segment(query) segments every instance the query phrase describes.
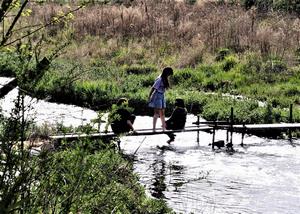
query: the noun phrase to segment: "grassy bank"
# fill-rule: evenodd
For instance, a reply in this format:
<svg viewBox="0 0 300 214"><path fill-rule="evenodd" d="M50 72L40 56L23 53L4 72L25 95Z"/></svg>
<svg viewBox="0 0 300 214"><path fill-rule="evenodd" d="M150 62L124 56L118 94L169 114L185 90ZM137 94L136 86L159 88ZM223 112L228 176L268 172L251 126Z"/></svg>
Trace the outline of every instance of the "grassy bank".
<svg viewBox="0 0 300 214"><path fill-rule="evenodd" d="M30 150L26 149L15 148L8 151L9 146L14 144L11 142L2 142L1 149L7 148L6 152L2 152L0 168L1 172L1 185L0 192L1 200L0 205L2 213L17 213L21 212L28 213L109 213L113 211L117 213L173 213L164 201L151 198L145 194L145 189L139 184L137 175L133 174L132 164L132 160L121 155L108 145L100 142L84 141L78 141L64 146L64 149L57 149L53 151L44 150L40 153L33 156L25 156L20 154L29 154ZM1 141L4 134L0 133ZM8 154L12 155L7 157Z"/></svg>
<svg viewBox="0 0 300 214"><path fill-rule="evenodd" d="M175 98L182 97L186 101L189 112L200 113L208 120L227 119L231 106L235 108L236 122L258 123L286 121L289 104L295 104L295 121L299 121L299 77L300 73L299 62L299 33L296 28L298 21L296 14L271 10L261 11L261 4L249 10L244 4L232 1L199 1L195 2L181 1L168 2L162 1L155 2L146 1L142 4L138 1L132 1L124 4L108 4L104 2L90 5L71 16L68 22L63 22L59 25L46 27L46 32L49 40L59 39L70 44L53 64L40 82L32 88L29 83L23 87L41 97L47 97L56 102L72 103L98 110L108 109L119 97L128 97L137 114L152 114L147 107L147 96L151 86L163 67L172 66L176 72L171 80L172 87L167 94L168 107L167 114L171 111ZM68 5L49 3L39 5L31 4L32 14L28 19L31 23L47 22L61 11L65 11ZM0 63L2 73L15 73L22 76L23 71L17 71L22 66L16 66L18 60L7 53L2 53ZM246 99L237 100L222 94L241 95ZM264 107L258 104L263 101ZM65 29L62 34L61 29Z"/></svg>
<svg viewBox="0 0 300 214"><path fill-rule="evenodd" d="M99 151L99 147L94 142L77 142L76 148L69 149L57 152L44 156L43 162L37 170L39 176L36 182L40 184L34 190L32 196L35 200L31 211L36 212L50 212L54 211L67 213L71 212L92 213L108 213L112 211L123 213L172 213L163 201L148 198L145 194L145 191L138 182L138 178L132 173L132 160L126 160L113 149L105 149Z"/></svg>
<svg viewBox="0 0 300 214"><path fill-rule="evenodd" d="M9 117L4 117L0 111L0 187L0 207L1 213L109 213L113 212L120 213L173 213L164 201L153 199L146 195L145 190L140 184L137 177L133 172L133 157L126 156L120 153L113 142L97 140L93 141L88 139L77 140L73 142L62 142L58 143L50 142L45 132L49 132L51 127L35 128L32 120L26 118L25 112L30 108L30 104L24 106L24 94L20 94L15 101L15 105Z"/></svg>
<svg viewBox="0 0 300 214"><path fill-rule="evenodd" d="M273 67L269 67L271 62L253 61L253 52L247 55L230 54L222 59L215 60L210 63L202 63L193 68L176 69L171 81L172 88L167 92L166 96L168 105L167 114L171 112L176 97L181 97L185 100L190 113L200 114L207 120L225 120L229 118L230 108L234 107L235 114L237 122L255 123L284 122L288 121L288 110L290 104L294 103L294 120L299 122L299 110L297 106L299 102L299 71L297 67L289 68L279 61L274 61ZM129 97L131 106L135 109L135 114L152 115L151 110L147 106L147 101L149 90L155 79L159 74L159 68L154 65L138 65L132 66L126 65L120 66L113 63L114 58L109 62L92 60L88 63L77 63L73 65L73 61L67 60L56 61L34 89L30 88L38 97L49 97L50 101L73 104L90 108L96 110L107 110L121 97ZM238 99L223 94L244 95L244 99ZM265 104L260 106L258 101Z"/></svg>

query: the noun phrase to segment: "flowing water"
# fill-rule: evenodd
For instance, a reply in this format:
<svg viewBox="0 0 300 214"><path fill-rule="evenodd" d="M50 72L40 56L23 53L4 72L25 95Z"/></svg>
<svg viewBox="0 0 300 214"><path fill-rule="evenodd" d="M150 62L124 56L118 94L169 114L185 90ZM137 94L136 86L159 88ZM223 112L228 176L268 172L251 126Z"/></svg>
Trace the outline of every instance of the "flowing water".
<svg viewBox="0 0 300 214"><path fill-rule="evenodd" d="M164 199L176 212L189 213L282 213L300 213L300 140L295 140L293 146L287 140L273 140L250 136L246 136L243 148L239 145L241 141L241 135L234 133L233 138L235 152L229 154L224 150L212 150L209 144L212 140L211 134L200 132L200 143L196 142L197 132L183 132L177 134L175 141L169 145L165 142L169 139L166 135L160 135L132 137L122 137L121 147L124 153L131 155L135 153L134 170L140 177L140 181L145 187L148 194L153 197ZM64 105L39 101L26 97L27 101L33 103L30 116L35 117L37 124L62 122L66 125L78 125L85 124L96 117L96 113L90 110L68 105ZM7 115L12 107L12 101L17 93L17 88L0 101L0 106ZM134 125L136 129L151 128L152 121L151 117L137 117ZM217 131L215 140L226 140L226 131ZM197 118L189 114L187 126L191 125Z"/></svg>
<svg viewBox="0 0 300 214"><path fill-rule="evenodd" d="M294 146L284 140L271 140L248 135L244 140L245 147L240 146L241 134L233 134L234 153L228 153L224 150L217 150L213 151L209 145L212 140L211 134L200 132L200 143L196 142L197 134L193 132L177 134L175 141L169 146L166 142L168 137L164 135L141 137L125 137L121 145L125 153L132 154L142 141L141 146L137 152L134 168L136 173L140 176L141 183L145 185L148 193L154 197L165 199L175 211L185 213L300 213L300 146L299 141L294 141ZM144 127L147 123L151 128L151 117L139 117L136 122L136 127ZM226 140L226 131L217 131L216 140ZM191 122L196 121L196 117L189 115L187 125L191 125Z"/></svg>
<svg viewBox="0 0 300 214"><path fill-rule="evenodd" d="M24 103L27 110L26 115L27 119L34 119L34 122L38 125L48 124L49 125L55 125L61 123L67 126L72 126L76 127L80 125L85 125L93 119L97 117L97 113L91 110L72 105L67 105L47 102L42 100L38 100L34 98L28 97L30 96L25 96ZM10 112L14 107L14 102L18 94L18 88L16 88L11 91L2 99L0 99L0 108L5 116L9 116ZM6 78L0 77L0 88L12 78Z"/></svg>

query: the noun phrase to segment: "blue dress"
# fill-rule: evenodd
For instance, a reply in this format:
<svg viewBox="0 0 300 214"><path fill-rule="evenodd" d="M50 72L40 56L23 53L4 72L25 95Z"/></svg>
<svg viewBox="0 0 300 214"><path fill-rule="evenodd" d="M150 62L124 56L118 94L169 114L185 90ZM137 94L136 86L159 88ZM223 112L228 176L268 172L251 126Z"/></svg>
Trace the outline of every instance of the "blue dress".
<svg viewBox="0 0 300 214"><path fill-rule="evenodd" d="M155 81L154 85L152 87L154 88L154 92L153 92L148 105L149 107L158 109L162 109L166 108L166 102L164 96L165 88L161 77L158 77Z"/></svg>

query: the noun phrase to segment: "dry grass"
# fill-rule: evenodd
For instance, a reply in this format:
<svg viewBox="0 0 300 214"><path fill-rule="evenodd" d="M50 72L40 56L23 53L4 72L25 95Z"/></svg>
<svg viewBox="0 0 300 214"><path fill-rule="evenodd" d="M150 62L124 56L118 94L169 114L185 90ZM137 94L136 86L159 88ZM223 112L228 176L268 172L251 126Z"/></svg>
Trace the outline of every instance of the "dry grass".
<svg viewBox="0 0 300 214"><path fill-rule="evenodd" d="M198 1L198 3L192 6L187 4L183 1L149 0L136 0L135 3L128 7L120 5L96 5L90 6L78 12L75 19L72 23L75 39L79 41L88 41L84 39L88 36L105 39L113 41L111 49L117 47L123 42L129 39L133 39L139 43L147 41L145 47L150 45L153 49L159 47L162 41L172 42L176 46L177 50L184 50L188 48L202 49L213 53L220 48L227 47L239 52L251 50L259 52L263 56L274 56L285 59L292 63L295 50L300 47L300 20L296 17L274 13L260 14L255 10L245 11L239 5L223 4L219 4L209 1ZM63 9L61 5L50 4L45 6L35 6L33 20L48 20ZM99 48L96 41L89 40L92 42L85 47L86 51L80 55L103 55L102 52L110 52ZM51 31L60 30L56 28Z"/></svg>

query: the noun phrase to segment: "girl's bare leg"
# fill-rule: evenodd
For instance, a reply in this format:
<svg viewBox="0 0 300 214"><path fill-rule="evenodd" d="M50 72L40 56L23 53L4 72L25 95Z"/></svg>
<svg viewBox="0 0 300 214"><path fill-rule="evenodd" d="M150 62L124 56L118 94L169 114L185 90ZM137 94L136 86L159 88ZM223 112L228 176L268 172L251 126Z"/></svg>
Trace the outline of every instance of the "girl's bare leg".
<svg viewBox="0 0 300 214"><path fill-rule="evenodd" d="M154 109L153 124L153 132L155 132L157 120L159 116L159 110L158 109Z"/></svg>
<svg viewBox="0 0 300 214"><path fill-rule="evenodd" d="M165 121L165 110L164 109L160 109L159 111L159 115L161 120L162 126L163 131L165 131L166 126Z"/></svg>

